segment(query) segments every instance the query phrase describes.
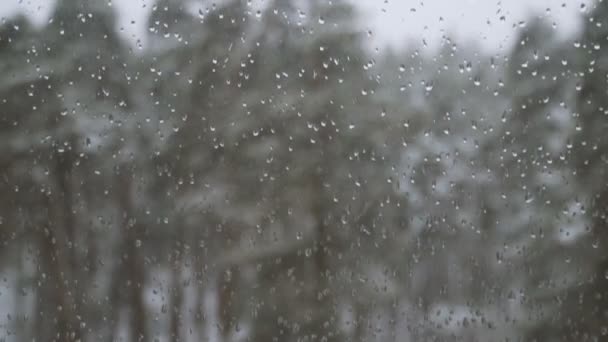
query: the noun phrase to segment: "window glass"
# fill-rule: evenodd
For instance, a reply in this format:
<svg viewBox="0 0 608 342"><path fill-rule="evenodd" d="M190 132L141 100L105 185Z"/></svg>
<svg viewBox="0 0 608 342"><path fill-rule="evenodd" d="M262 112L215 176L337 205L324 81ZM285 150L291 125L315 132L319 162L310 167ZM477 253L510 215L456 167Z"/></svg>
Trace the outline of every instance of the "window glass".
<svg viewBox="0 0 608 342"><path fill-rule="evenodd" d="M604 1L482 1L216 0L4 0L0 14L0 341L576 341L608 341L608 3Z"/></svg>

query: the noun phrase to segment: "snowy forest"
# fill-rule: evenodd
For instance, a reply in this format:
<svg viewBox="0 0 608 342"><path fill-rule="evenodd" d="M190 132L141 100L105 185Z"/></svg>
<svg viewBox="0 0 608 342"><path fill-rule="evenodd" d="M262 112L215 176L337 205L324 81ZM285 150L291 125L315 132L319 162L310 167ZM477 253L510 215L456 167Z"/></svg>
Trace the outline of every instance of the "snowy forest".
<svg viewBox="0 0 608 342"><path fill-rule="evenodd" d="M513 45L499 53L488 53L473 41L457 41L445 35L437 49L413 42L401 48L372 49L366 44L359 11L347 0L267 0L260 9L245 1L153 0L146 26L146 44L130 44L120 34L111 1L59 0L45 25L35 26L23 15L3 19L0 32L0 342L49 341L299 341L608 341L608 3L597 0L581 15L582 28L572 37L565 37L540 13L517 25Z"/></svg>

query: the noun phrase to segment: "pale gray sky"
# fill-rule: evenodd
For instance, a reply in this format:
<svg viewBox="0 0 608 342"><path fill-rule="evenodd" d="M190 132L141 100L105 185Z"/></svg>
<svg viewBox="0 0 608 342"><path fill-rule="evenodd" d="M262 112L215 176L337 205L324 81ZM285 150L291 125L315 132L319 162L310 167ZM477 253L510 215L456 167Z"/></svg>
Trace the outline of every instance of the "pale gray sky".
<svg viewBox="0 0 608 342"><path fill-rule="evenodd" d="M422 0L351 0L359 7L361 22L365 29L371 31L370 42L373 46L382 47L387 43L398 45L414 40L420 42L424 39L430 46L435 46L446 32L453 38L481 41L484 47L495 49L507 48L512 42L512 38L517 35L517 23L525 20L533 13L546 17L555 24L556 30L566 34L571 34L579 27L581 13L588 9L591 0ZM107 2L117 9L119 14L119 23L125 36L134 40L145 35L145 18L154 0L98 0ZM0 17L7 17L19 12L27 13L39 24L46 22L55 0L3 0L3 4L0 8Z"/></svg>

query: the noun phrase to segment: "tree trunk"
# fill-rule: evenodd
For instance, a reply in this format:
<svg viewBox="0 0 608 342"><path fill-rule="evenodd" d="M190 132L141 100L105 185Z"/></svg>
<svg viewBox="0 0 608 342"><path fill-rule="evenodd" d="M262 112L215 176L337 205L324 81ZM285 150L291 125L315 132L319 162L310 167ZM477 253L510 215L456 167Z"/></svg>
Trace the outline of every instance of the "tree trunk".
<svg viewBox="0 0 608 342"><path fill-rule="evenodd" d="M57 181L57 190L53 195L46 198L48 214L48 225L40 239L40 250L39 273L41 285L38 297L38 307L44 316L38 319L54 322L54 327L45 333L46 329L41 327L39 331L44 340L51 338L61 341L76 341L82 339L79 318L80 313L79 304L80 293L78 282L75 276L76 271L75 264L75 221L72 209L72 198L71 175L72 161L70 157L71 151L67 150L64 155L57 156L55 167L55 173ZM44 325L43 321L36 324Z"/></svg>
<svg viewBox="0 0 608 342"><path fill-rule="evenodd" d="M331 249L330 245L331 240L326 221L327 211L325 198L326 196L323 181L324 171L319 168L313 178L313 186L315 190L315 194L313 195L312 212L315 222L315 240L313 248L313 259L315 268L314 281L314 290L311 299L314 303L313 316L313 320L305 331L309 335L309 339L314 340L334 341L337 340L337 333L335 325L335 298L330 286L330 280L331 272L329 264Z"/></svg>
<svg viewBox="0 0 608 342"><path fill-rule="evenodd" d="M198 325L197 334L198 332L198 340L203 341L207 340L206 318L207 316L205 305L205 292L206 288L204 285L206 283L206 273L204 269L205 266L204 261L205 256L204 247L198 246L195 250L195 256L193 261L196 266L195 268L197 271L195 272L196 282L196 290L195 311L194 322L195 326Z"/></svg>
<svg viewBox="0 0 608 342"><path fill-rule="evenodd" d="M124 274L127 282L128 303L130 311L130 336L129 341L148 341L146 326L145 289L145 268L139 248L144 237L144 226L136 220L136 214L133 202L132 194L133 188L131 171L124 165L119 169L117 191L119 198L120 207L123 212L123 224L126 231L123 250L125 257L124 264L125 270Z"/></svg>
<svg viewBox="0 0 608 342"><path fill-rule="evenodd" d="M231 335L237 319L235 316L236 313L234 309L235 301L235 294L237 283L237 266L229 267L223 273L219 274L218 283L218 316L220 328L221 341L231 341Z"/></svg>
<svg viewBox="0 0 608 342"><path fill-rule="evenodd" d="M357 302L355 305L354 316L353 320L355 324L354 339L353 340L357 342L362 342L366 341L367 333L366 326L369 318L369 314L367 306L365 304Z"/></svg>
<svg viewBox="0 0 608 342"><path fill-rule="evenodd" d="M171 305L170 338L171 342L177 342L181 341L180 330L182 323L183 306L182 305L183 300L182 271L184 254L183 241L183 231L179 222L176 233L176 243L172 268L172 283L171 290L172 292Z"/></svg>

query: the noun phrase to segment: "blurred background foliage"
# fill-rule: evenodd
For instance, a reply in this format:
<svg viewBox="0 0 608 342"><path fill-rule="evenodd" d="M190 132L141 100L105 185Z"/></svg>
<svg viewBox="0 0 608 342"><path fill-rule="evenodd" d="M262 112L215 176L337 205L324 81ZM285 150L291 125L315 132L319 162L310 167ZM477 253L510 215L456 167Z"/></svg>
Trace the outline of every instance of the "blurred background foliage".
<svg viewBox="0 0 608 342"><path fill-rule="evenodd" d="M157 0L150 13L146 48L138 48L119 38L113 10L105 1L62 0L44 27L35 27L24 17L7 18L0 27L0 331L1 341L601 341L608 339L608 173L608 49L608 4L598 0L584 18L584 28L574 40L557 37L551 24L536 16L517 29L518 37L509 53L488 55L473 42L456 42L446 37L437 51L419 46L373 51L365 46L354 7L344 0L274 0L257 9L242 1L228 0L212 4L191 0Z"/></svg>

